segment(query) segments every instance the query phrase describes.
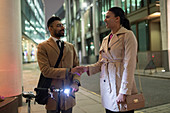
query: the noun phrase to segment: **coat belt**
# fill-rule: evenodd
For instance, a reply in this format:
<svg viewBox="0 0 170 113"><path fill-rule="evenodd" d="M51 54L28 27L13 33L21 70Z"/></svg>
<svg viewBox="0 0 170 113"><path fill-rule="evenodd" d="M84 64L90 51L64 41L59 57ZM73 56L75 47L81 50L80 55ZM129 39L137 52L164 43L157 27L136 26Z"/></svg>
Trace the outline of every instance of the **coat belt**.
<svg viewBox="0 0 170 113"><path fill-rule="evenodd" d="M104 71L106 75L108 75L109 86L110 88L110 94L112 91L110 80L108 69L108 65L109 63L113 63L115 68L116 68L115 74L115 76L117 72L117 68L118 68L116 64L116 63L121 62L124 60L122 59L110 59L102 58L100 62L104 64L105 66Z"/></svg>

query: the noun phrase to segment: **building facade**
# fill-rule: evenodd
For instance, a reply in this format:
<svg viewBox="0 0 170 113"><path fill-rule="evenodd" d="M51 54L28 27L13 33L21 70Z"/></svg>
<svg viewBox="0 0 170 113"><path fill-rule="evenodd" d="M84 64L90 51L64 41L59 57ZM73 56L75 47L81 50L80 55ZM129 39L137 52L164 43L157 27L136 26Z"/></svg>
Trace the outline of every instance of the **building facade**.
<svg viewBox="0 0 170 113"><path fill-rule="evenodd" d="M21 15L22 33L22 51L23 63L32 62L37 61L36 53L37 49L36 47L38 43L39 43L45 40L45 16L44 1L42 0L21 0Z"/></svg>
<svg viewBox="0 0 170 113"><path fill-rule="evenodd" d="M145 69L149 62L153 61L155 66L164 68L165 70L169 70L169 66L168 43L168 34L167 32L168 28L167 23L168 25L168 17L167 13L168 7L168 0L65 0L66 5L67 9L66 11L67 25L69 28L69 41L75 44L80 59L82 63L92 63L97 62L99 49L103 38L111 32L105 27L104 18L105 20L105 15L108 9L115 6L121 7L126 13L127 17L130 21L132 30L136 36L138 43L138 59L139 65L141 69Z"/></svg>
<svg viewBox="0 0 170 113"><path fill-rule="evenodd" d="M61 22L65 28L66 30L65 29L65 33L64 37L61 37L61 40L66 41L70 40L69 39L67 36L66 38L67 34L66 36L67 32L66 22L65 13L65 9L66 11L65 6L65 4L63 4L55 14L55 16L57 16L61 18Z"/></svg>

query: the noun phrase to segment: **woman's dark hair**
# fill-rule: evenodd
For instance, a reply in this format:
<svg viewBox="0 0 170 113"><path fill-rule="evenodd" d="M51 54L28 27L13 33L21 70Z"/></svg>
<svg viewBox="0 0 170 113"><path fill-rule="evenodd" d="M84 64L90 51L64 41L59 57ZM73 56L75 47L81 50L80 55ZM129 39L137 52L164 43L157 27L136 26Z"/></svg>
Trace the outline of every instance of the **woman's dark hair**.
<svg viewBox="0 0 170 113"><path fill-rule="evenodd" d="M131 30L129 21L126 17L124 11L123 12L122 8L118 7L113 7L108 10L109 11L110 11L115 14L115 17L119 16L120 18L120 24L124 27L129 30Z"/></svg>

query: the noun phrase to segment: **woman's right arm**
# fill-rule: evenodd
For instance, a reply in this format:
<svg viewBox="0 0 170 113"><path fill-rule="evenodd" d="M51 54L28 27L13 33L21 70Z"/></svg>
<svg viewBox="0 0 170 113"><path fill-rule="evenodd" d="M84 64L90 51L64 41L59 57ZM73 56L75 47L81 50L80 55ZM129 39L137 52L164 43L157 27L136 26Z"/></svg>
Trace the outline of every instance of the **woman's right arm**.
<svg viewBox="0 0 170 113"><path fill-rule="evenodd" d="M100 62L101 60L101 54L99 52L99 58L98 62L97 62L94 64L89 65L87 66L88 68L87 74L90 76L97 73L101 71L101 67L102 63Z"/></svg>

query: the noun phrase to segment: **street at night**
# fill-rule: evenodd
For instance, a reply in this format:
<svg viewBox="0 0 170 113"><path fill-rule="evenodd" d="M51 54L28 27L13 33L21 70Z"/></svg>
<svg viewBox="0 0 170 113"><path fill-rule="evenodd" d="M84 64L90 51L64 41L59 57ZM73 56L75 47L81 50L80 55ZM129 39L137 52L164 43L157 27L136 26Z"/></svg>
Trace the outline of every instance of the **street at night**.
<svg viewBox="0 0 170 113"><path fill-rule="evenodd" d="M140 77L141 79L143 91L145 98L146 102L144 103L146 104L145 108L150 107L156 106L164 104L170 103L170 79L165 79L150 77L146 77L142 76ZM83 87L98 94L100 94L100 86L99 79L100 73L98 73L94 75L89 77L86 73L84 73L81 78L81 83L82 87ZM138 76L135 76L136 82L139 91L138 79Z"/></svg>

